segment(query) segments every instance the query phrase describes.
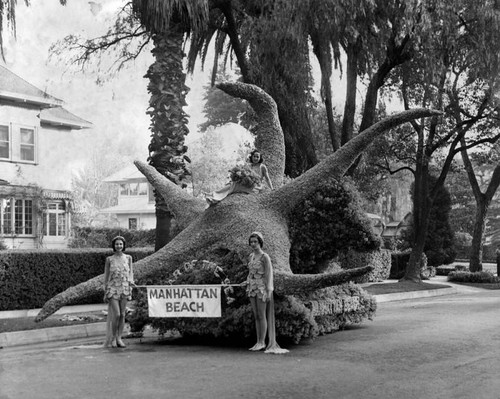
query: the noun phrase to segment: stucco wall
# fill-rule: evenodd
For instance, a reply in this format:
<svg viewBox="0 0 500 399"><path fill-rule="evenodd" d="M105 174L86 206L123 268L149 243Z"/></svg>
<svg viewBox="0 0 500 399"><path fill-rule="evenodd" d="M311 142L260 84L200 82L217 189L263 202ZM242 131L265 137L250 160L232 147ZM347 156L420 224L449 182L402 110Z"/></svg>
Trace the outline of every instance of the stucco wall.
<svg viewBox="0 0 500 399"><path fill-rule="evenodd" d="M155 214L140 214L135 213L131 214L119 214L117 215L119 226L120 228L124 228L128 229L129 225L129 218L137 218L137 229L141 230L142 229L152 229L156 227L156 219Z"/></svg>

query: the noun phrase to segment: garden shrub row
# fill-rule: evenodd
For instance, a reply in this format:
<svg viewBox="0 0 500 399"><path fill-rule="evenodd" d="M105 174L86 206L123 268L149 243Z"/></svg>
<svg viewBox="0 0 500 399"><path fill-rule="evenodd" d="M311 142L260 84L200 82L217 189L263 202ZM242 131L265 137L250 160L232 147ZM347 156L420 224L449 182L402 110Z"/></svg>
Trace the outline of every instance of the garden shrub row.
<svg viewBox="0 0 500 399"><path fill-rule="evenodd" d="M0 310L14 310L40 308L48 299L70 287L86 281L103 273L106 257L112 254L112 249L65 249L63 250L9 250L0 252ZM153 248L127 248L127 252L136 261L148 256L154 252ZM83 301L73 304L96 303L101 303L104 294L100 293Z"/></svg>
<svg viewBox="0 0 500 399"><path fill-rule="evenodd" d="M72 237L69 242L69 248L109 248L112 239L118 235L123 236L127 243L127 247L135 247L139 248L144 247L154 247L155 243L155 229L145 230L141 230L117 228L76 227L73 227L72 232Z"/></svg>
<svg viewBox="0 0 500 399"><path fill-rule="evenodd" d="M476 272L464 271L453 271L448 274L448 281L452 282L485 283L499 283L500 279L496 276L494 276L491 272L485 271Z"/></svg>

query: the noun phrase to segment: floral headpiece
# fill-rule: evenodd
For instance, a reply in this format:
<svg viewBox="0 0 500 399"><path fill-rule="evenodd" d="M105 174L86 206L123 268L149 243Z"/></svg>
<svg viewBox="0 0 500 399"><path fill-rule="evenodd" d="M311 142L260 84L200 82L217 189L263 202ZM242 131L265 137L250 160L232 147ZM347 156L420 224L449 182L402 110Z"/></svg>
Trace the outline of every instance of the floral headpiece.
<svg viewBox="0 0 500 399"><path fill-rule="evenodd" d="M257 231L253 232L252 232L250 236L257 236L263 241L264 241L262 233L261 233Z"/></svg>

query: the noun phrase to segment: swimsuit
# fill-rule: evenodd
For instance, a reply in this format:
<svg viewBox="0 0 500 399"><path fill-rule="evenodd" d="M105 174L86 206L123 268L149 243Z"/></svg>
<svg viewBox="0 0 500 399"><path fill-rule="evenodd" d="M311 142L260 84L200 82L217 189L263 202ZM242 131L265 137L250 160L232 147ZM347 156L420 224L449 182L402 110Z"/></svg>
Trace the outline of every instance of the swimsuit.
<svg viewBox="0 0 500 399"><path fill-rule="evenodd" d="M267 299L266 286L264 280L265 273L265 269L263 261L263 255L260 256L259 259L255 260L255 255L252 253L252 257L248 264L249 274L247 280L248 283L246 291L249 297L256 297L260 299L265 302Z"/></svg>
<svg viewBox="0 0 500 399"><path fill-rule="evenodd" d="M108 300L112 298L119 300L123 298L130 300L132 299L132 290L130 286L129 255L123 255L119 257L113 256L109 257L110 261L109 278L105 296Z"/></svg>

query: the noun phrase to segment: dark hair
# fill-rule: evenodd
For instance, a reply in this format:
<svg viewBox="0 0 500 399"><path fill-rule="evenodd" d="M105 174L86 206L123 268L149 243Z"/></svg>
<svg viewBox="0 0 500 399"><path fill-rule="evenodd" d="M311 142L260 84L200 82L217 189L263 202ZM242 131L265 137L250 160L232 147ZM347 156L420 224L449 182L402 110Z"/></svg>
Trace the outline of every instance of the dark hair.
<svg viewBox="0 0 500 399"><path fill-rule="evenodd" d="M252 162L252 158L255 153L258 153L260 155L260 159L259 159L258 163L263 163L263 158L262 154L259 150L255 149L249 154L248 159L251 164Z"/></svg>
<svg viewBox="0 0 500 399"><path fill-rule="evenodd" d="M250 246L250 239L253 238L257 238L257 239L259 243L261 248L262 248L264 243L263 244L263 240L261 236L257 234L253 233L249 236L249 237L248 241Z"/></svg>
<svg viewBox="0 0 500 399"><path fill-rule="evenodd" d="M117 236L113 238L111 242L111 247L115 253L116 249L115 248L115 242L119 240L121 240L123 243L123 247L122 251L125 251L126 247L126 240L121 236Z"/></svg>

